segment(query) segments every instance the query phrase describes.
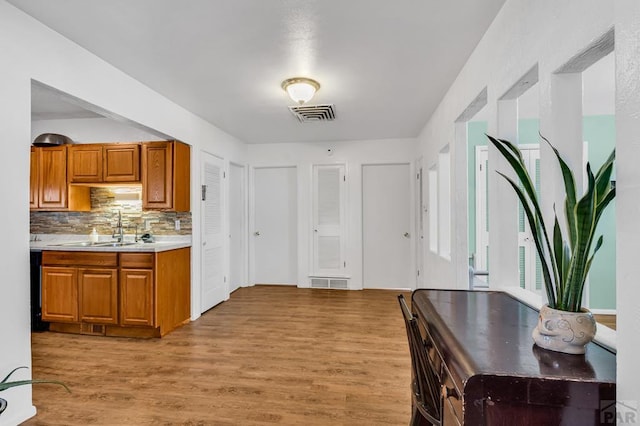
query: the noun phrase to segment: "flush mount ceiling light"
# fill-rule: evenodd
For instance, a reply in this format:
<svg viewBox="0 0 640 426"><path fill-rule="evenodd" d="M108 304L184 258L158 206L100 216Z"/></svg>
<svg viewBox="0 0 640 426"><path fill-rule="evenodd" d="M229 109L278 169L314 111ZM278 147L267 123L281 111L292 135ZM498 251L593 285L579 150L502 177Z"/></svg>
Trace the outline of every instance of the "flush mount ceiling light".
<svg viewBox="0 0 640 426"><path fill-rule="evenodd" d="M288 93L292 100L302 105L310 100L316 92L320 88L320 84L316 81L312 79L301 77L294 78L290 78L283 81L281 87Z"/></svg>

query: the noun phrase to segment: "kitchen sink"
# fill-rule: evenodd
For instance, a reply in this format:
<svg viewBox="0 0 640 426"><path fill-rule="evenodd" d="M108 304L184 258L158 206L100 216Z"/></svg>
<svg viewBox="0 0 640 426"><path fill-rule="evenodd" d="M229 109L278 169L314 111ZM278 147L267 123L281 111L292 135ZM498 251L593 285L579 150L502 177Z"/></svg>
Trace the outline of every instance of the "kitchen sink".
<svg viewBox="0 0 640 426"><path fill-rule="evenodd" d="M93 244L93 246L100 247L120 247L125 246L134 245L137 243L133 242L101 242Z"/></svg>
<svg viewBox="0 0 640 426"><path fill-rule="evenodd" d="M88 241L85 241L81 242L72 242L56 244L51 244L52 246L73 247L84 247L95 246L99 244L100 243L93 243Z"/></svg>
<svg viewBox="0 0 640 426"><path fill-rule="evenodd" d="M69 247L120 247L134 245L137 243L133 242L119 242L115 241L101 242L97 242L93 243L88 241L84 241L80 242L72 242L57 244L52 244L52 246Z"/></svg>

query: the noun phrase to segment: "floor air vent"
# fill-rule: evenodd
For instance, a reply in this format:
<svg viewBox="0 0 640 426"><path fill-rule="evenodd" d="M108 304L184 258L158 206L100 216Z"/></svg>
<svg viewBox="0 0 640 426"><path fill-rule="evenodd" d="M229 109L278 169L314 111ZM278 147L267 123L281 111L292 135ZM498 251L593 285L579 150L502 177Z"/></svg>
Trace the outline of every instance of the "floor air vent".
<svg viewBox="0 0 640 426"><path fill-rule="evenodd" d="M301 122L331 121L335 119L335 110L333 104L324 104L320 105L312 105L290 106L289 109L297 119Z"/></svg>
<svg viewBox="0 0 640 426"><path fill-rule="evenodd" d="M344 289L348 289L348 279L339 278L312 277L311 280L311 288L323 288Z"/></svg>

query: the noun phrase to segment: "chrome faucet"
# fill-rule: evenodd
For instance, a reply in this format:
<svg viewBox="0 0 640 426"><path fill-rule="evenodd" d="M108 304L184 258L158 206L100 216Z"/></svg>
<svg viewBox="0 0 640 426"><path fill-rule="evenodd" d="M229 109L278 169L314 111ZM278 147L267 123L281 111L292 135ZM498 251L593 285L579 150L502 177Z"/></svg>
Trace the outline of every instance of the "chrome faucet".
<svg viewBox="0 0 640 426"><path fill-rule="evenodd" d="M112 234L112 238L117 238L118 243L119 242L123 242L124 240L124 232L123 228L121 215L121 211L118 211L118 221L114 230Z"/></svg>

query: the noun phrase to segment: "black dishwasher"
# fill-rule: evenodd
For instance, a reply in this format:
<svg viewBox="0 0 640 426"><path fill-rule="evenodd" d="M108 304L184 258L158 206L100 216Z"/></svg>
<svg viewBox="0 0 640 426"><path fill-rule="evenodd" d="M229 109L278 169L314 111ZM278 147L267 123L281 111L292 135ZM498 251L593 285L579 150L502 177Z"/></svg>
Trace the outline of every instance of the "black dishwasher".
<svg viewBox="0 0 640 426"><path fill-rule="evenodd" d="M31 300L31 331L44 331L48 330L48 323L42 321L41 302L42 302L41 289L41 271L42 251L30 251L30 266Z"/></svg>

